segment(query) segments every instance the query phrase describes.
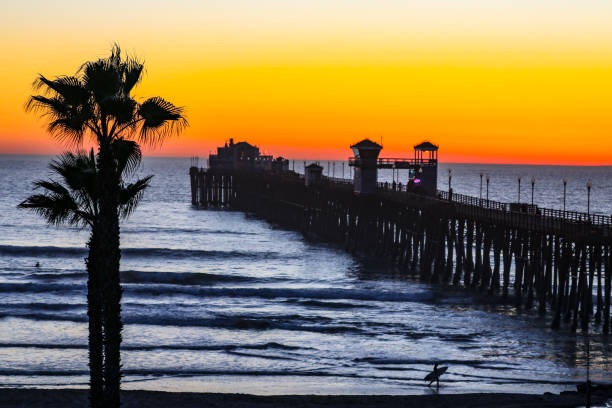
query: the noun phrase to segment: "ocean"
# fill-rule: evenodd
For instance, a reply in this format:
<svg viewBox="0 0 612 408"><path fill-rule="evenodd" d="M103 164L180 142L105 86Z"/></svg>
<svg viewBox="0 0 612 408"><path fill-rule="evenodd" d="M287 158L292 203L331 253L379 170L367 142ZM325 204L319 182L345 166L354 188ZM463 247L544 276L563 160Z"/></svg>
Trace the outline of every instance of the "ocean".
<svg viewBox="0 0 612 408"><path fill-rule="evenodd" d="M556 392L575 389L574 383L585 380L585 338L564 330L550 331L549 321L533 312L517 312L513 307L487 304L472 293L422 283L375 259L357 258L324 243L306 241L299 233L283 229L243 213L218 210L198 210L191 207L188 174L189 158L145 158L140 172L155 176L142 204L121 228L124 338L122 353L125 389L268 394L416 394L433 392L422 380L436 361L448 367L440 393L491 392ZM34 214L15 207L31 193L32 181L49 176L47 156L0 156L0 385L7 387L86 387L88 382L85 247L89 232L73 227L50 227ZM440 164L439 189L448 188L448 168L452 169L454 192L479 196L481 172L490 177L489 199L505 201L517 201L517 175L522 175L521 201L531 202L531 176L535 176L534 203L548 208L563 208L563 176L567 177L567 209L586 211L586 182L591 179L590 211L608 215L612 213L612 167L523 166L472 164ZM610 339L593 333L590 338L590 375L594 381L610 381L612 347ZM396 176L386 170L380 173L380 181L390 181ZM333 175L341 177L342 162L334 163ZM302 171L304 161L296 161L295 170Z"/></svg>

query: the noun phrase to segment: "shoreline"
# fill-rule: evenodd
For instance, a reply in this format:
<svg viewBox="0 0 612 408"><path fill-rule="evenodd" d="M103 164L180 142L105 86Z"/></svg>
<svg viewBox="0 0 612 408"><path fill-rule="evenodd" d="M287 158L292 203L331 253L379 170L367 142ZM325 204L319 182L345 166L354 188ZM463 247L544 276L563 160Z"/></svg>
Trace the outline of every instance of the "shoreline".
<svg viewBox="0 0 612 408"><path fill-rule="evenodd" d="M585 406L585 395L574 392L535 394L489 393L429 395L403 395L399 396L381 395L307 395L265 396L246 394L206 393L192 393L132 390L122 392L122 407L129 408L143 407L158 408L182 407L186 408L207 406L214 407L241 408L282 408L286 407L299 408L334 407L347 408L351 407L392 408L396 407L409 408L430 407L434 408L451 407L455 408L480 407L520 408L529 407L566 407ZM84 407L88 406L88 389L47 389L7 388L0 391L0 406L8 408L24 407L37 408ZM592 405L603 405L610 396L602 394L593 394Z"/></svg>

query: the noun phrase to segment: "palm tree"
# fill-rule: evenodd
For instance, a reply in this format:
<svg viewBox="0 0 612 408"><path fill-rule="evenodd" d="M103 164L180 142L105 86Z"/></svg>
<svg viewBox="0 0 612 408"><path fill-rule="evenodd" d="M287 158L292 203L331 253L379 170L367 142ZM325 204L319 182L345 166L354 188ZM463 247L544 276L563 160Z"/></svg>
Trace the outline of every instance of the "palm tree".
<svg viewBox="0 0 612 408"><path fill-rule="evenodd" d="M120 319L122 290L119 277L120 250L119 245L119 233L120 173L111 151L112 142L120 138L133 139L152 145L159 144L170 135L179 133L188 124L182 109L159 97L152 97L140 103L131 95L134 88L141 80L144 66L139 60L128 56L123 58L119 47L114 45L110 57L84 63L74 76L61 76L51 80L41 75L35 81L35 87L46 91L41 95L30 96L25 109L41 111L49 120L48 131L57 138L72 143L80 143L87 135L97 144L98 202L99 239L96 243L100 252L99 265L103 278L103 302L104 347L105 353L104 374L106 405L110 407L120 407L120 384L121 374L120 351L122 324Z"/></svg>
<svg viewBox="0 0 612 408"><path fill-rule="evenodd" d="M39 180L34 183L35 189L44 189L43 193L32 195L22 202L18 207L32 210L44 218L50 225L73 225L90 228L91 234L88 242L89 254L85 261L88 275L87 311L89 319L89 355L90 377L90 399L92 407L104 407L103 350L103 320L102 275L99 265L99 206L98 175L93 148L88 155L81 153L76 154L68 152L53 160L49 166L52 172L61 177L61 181L49 180ZM130 175L140 163L141 155L139 147L135 142L120 139L113 142L112 149L122 177ZM127 218L140 202L144 191L148 187L152 175L128 184L121 180L120 189L119 211L122 218Z"/></svg>

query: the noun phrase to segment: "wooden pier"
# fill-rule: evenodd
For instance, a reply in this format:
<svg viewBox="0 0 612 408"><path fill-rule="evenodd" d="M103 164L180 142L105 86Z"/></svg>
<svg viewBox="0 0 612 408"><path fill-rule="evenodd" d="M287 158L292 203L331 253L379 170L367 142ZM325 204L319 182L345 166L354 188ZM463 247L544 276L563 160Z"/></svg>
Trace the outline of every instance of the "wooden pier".
<svg viewBox="0 0 612 408"><path fill-rule="evenodd" d="M612 270L612 220L607 216L537 208L521 212L507 204L441 191L433 195L415 193L388 183L378 183L375 194L355 194L353 180L322 178L306 187L304 176L290 171L219 170L190 167L192 204L200 208L217 207L248 212L284 227L300 231L307 237L333 243L352 253L375 256L395 265L406 273L419 276L423 281L468 288L498 298L524 310L535 309L541 315L550 315L552 328L566 327L571 330L610 332L610 306Z"/></svg>

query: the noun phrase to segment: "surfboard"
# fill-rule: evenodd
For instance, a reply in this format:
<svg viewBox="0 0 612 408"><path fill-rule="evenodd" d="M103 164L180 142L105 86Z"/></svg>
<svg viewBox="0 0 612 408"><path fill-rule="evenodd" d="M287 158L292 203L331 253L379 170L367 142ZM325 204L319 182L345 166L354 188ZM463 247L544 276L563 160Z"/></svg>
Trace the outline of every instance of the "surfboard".
<svg viewBox="0 0 612 408"><path fill-rule="evenodd" d="M436 372L433 371L427 375L424 379L426 381L432 382L434 381L447 371L448 367L444 366L445 367L439 367Z"/></svg>

